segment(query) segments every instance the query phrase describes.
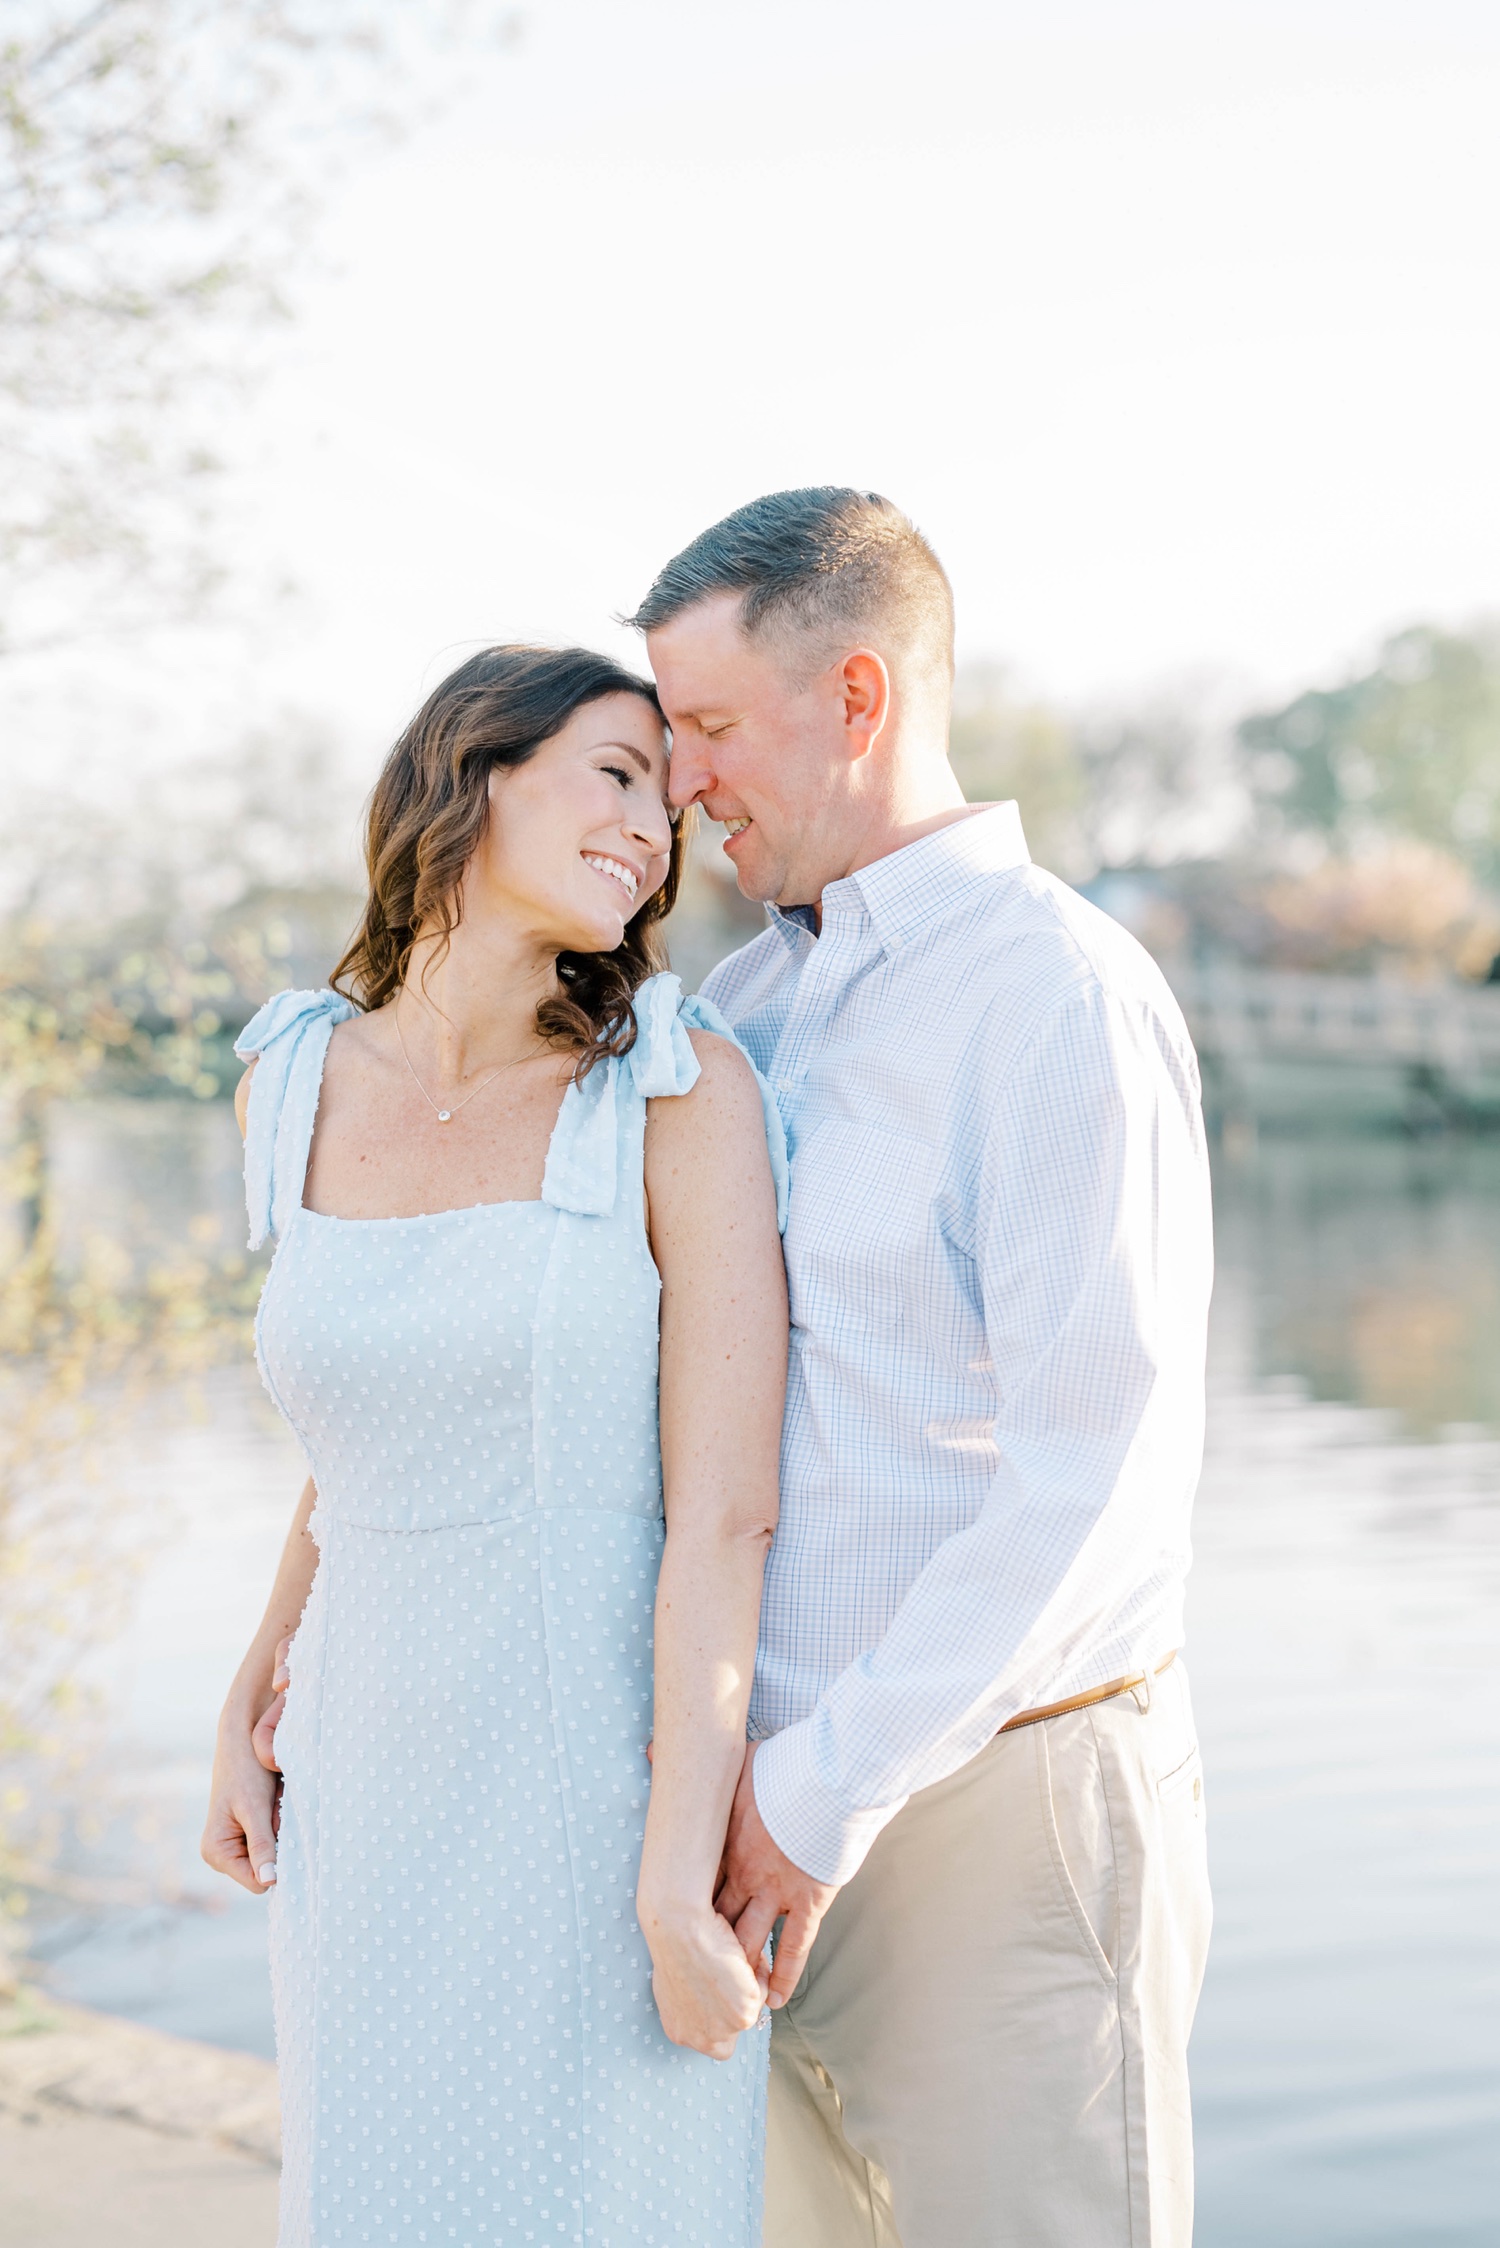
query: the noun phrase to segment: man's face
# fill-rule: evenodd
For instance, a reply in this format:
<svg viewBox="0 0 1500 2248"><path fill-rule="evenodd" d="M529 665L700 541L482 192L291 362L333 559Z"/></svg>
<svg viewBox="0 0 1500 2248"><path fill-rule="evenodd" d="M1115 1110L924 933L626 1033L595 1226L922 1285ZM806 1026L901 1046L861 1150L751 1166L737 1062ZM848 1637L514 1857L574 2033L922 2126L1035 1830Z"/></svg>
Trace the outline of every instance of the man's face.
<svg viewBox="0 0 1500 2248"><path fill-rule="evenodd" d="M748 640L739 625L740 594L728 592L707 597L648 635L647 645L664 710L672 729L669 791L674 806L701 803L709 817L731 828L724 846L745 896L786 906L816 903L826 882L838 875L838 808L848 786L848 760L844 750L844 704L837 662L803 686L790 679L775 647Z"/></svg>

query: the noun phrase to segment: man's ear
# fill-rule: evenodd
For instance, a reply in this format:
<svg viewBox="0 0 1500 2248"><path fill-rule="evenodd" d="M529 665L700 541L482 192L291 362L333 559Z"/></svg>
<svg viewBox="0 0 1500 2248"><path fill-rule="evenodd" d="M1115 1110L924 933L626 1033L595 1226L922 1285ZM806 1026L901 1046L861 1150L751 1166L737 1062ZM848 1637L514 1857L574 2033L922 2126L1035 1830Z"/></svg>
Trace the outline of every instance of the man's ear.
<svg viewBox="0 0 1500 2248"><path fill-rule="evenodd" d="M859 648L847 655L840 668L839 683L843 698L846 745L852 758L863 757L873 749L889 719L892 695L889 672L883 657L869 648Z"/></svg>

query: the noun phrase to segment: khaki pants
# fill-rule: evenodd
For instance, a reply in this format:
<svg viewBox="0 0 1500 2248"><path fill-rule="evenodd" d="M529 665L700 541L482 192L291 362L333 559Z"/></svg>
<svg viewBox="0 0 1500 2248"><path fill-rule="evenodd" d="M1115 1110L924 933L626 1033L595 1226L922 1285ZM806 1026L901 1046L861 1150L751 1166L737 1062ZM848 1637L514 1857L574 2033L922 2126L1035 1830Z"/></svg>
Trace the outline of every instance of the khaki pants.
<svg viewBox="0 0 1500 2248"><path fill-rule="evenodd" d="M765 2248L1189 2248L1192 2231L1192 2144L1185 2050L1203 1972L1209 1925L1202 1776L1182 1661L1155 1680L1148 1713L1129 1695L998 1737L966 1767L910 1799L829 1910L794 1998L774 2017Z"/></svg>

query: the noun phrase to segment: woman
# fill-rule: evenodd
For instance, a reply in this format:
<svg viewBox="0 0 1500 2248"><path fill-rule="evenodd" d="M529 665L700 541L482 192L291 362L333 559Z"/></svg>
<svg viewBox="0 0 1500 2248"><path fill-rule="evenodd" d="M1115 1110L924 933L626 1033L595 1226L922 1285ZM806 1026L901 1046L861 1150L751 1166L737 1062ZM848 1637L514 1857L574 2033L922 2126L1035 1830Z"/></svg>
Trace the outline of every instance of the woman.
<svg viewBox="0 0 1500 2248"><path fill-rule="evenodd" d="M773 1529L787 1320L776 1210L785 1165L773 1109L741 1053L661 967L659 924L675 896L684 841L667 812L665 730L650 687L592 653L501 647L473 658L439 687L393 749L371 800L366 915L336 975L353 993L282 993L242 1035L251 1240L278 1239L257 1322L262 1374L311 1466L269 1607L222 1717L205 1859L272 1902L272 1952L287 2145L280 2248L506 2242L757 2248L764 2054L760 1986L711 1901L744 1739L764 1555ZM654 1778L648 1769L655 1603Z"/></svg>

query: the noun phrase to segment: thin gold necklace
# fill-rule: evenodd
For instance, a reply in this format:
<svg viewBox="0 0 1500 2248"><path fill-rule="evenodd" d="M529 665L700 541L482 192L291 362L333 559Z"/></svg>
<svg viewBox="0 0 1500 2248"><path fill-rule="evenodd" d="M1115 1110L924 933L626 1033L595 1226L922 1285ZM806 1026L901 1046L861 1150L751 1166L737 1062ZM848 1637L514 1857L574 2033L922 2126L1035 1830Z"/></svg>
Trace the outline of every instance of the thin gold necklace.
<svg viewBox="0 0 1500 2248"><path fill-rule="evenodd" d="M535 1057L535 1052L522 1055L512 1062L500 1065L457 1103L442 1108L426 1089L416 1071L406 1048L399 1017L399 992L393 1006L393 1017L401 1051L411 1077L440 1124L446 1124L465 1106L499 1076Z"/></svg>

